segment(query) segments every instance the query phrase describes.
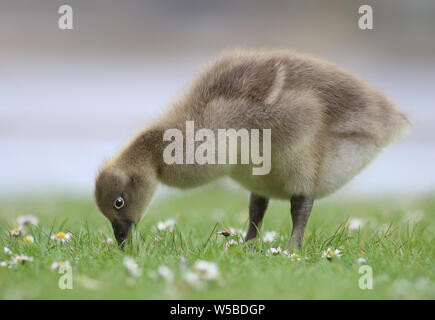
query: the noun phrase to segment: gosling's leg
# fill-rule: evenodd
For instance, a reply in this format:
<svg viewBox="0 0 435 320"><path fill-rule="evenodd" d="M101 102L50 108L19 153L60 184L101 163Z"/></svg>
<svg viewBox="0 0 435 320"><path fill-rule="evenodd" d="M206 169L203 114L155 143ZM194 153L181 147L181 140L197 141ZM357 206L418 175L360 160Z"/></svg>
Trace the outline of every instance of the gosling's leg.
<svg viewBox="0 0 435 320"><path fill-rule="evenodd" d="M261 228L261 223L268 205L269 199L255 194L251 193L249 208L249 226L247 234L244 241L248 241L256 237L257 233L257 229Z"/></svg>
<svg viewBox="0 0 435 320"><path fill-rule="evenodd" d="M288 248L294 243L300 249L304 236L304 230L311 212L313 205L314 198L311 196L299 195L297 196L293 196L290 201L291 203L291 214L293 225L293 227L290 240L289 239Z"/></svg>

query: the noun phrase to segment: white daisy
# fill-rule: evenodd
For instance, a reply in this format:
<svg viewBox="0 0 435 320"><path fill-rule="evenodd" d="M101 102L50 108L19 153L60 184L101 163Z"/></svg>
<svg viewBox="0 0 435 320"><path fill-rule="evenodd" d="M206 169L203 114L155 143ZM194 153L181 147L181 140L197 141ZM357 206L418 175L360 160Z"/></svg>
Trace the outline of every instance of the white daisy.
<svg viewBox="0 0 435 320"><path fill-rule="evenodd" d="M231 236L239 236L239 234L235 232L230 230L231 229L227 229L217 232L217 234L222 235L226 237Z"/></svg>
<svg viewBox="0 0 435 320"><path fill-rule="evenodd" d="M31 226L29 225L37 226L39 223L39 219L36 217L32 215L23 215L17 217L17 221L18 225L23 226Z"/></svg>
<svg viewBox="0 0 435 320"><path fill-rule="evenodd" d="M22 227L21 226L17 226L19 227L16 227L9 231L10 236L14 236L17 237L21 235L23 231Z"/></svg>
<svg viewBox="0 0 435 320"><path fill-rule="evenodd" d="M4 261L1 261L0 264L1 267L5 267L8 266L8 262Z"/></svg>
<svg viewBox="0 0 435 320"><path fill-rule="evenodd" d="M53 262L50 268L52 270L56 270L60 267L65 266L70 266L70 265L69 261L61 261L57 262Z"/></svg>
<svg viewBox="0 0 435 320"><path fill-rule="evenodd" d="M67 242L71 240L71 233L57 232L59 233L53 234L52 233L51 239L63 243Z"/></svg>
<svg viewBox="0 0 435 320"><path fill-rule="evenodd" d="M217 264L216 263L203 260L197 260L194 265L194 269L200 273L200 277L206 280L216 280L219 276L219 269Z"/></svg>
<svg viewBox="0 0 435 320"><path fill-rule="evenodd" d="M196 287L198 288L202 286L201 278L199 274L196 272L190 271L188 271L184 273L183 278L188 284L194 287Z"/></svg>
<svg viewBox="0 0 435 320"><path fill-rule="evenodd" d="M174 229L175 223L175 219L166 219L168 220L158 222L157 226L158 230L165 231L173 231Z"/></svg>
<svg viewBox="0 0 435 320"><path fill-rule="evenodd" d="M341 257L341 251L337 249L333 250L330 248L329 248L323 252L322 257L326 257L329 261L330 260L335 257Z"/></svg>
<svg viewBox="0 0 435 320"><path fill-rule="evenodd" d="M29 257L24 255L15 255L11 260L11 264L23 264L27 262L28 260L29 262L33 261L33 257Z"/></svg>
<svg viewBox="0 0 435 320"><path fill-rule="evenodd" d="M105 239L104 238L103 243L110 245L114 244L114 242L113 238L109 237Z"/></svg>
<svg viewBox="0 0 435 320"><path fill-rule="evenodd" d="M283 255L287 256L291 261L299 261L301 260L301 256L298 254L294 252L292 253L291 254L289 250L284 250L283 253Z"/></svg>
<svg viewBox="0 0 435 320"><path fill-rule="evenodd" d="M277 248L271 247L273 248L268 249L266 254L269 255L279 255L282 251L283 250L279 247Z"/></svg>
<svg viewBox="0 0 435 320"><path fill-rule="evenodd" d="M246 231L245 231L241 229L235 229L230 227L229 230L233 233L237 235L240 239L243 239L246 235Z"/></svg>
<svg viewBox="0 0 435 320"><path fill-rule="evenodd" d="M353 218L348 221L348 226L349 230L353 231L361 229L365 223L362 219L357 218Z"/></svg>
<svg viewBox="0 0 435 320"><path fill-rule="evenodd" d="M125 257L123 261L123 264L124 266L130 274L134 277L138 277L142 275L142 270L138 265L134 259L130 257Z"/></svg>
<svg viewBox="0 0 435 320"><path fill-rule="evenodd" d="M3 250L5 254L10 255L12 255L12 251L7 247L4 247L4 250Z"/></svg>
<svg viewBox="0 0 435 320"><path fill-rule="evenodd" d="M230 240L225 243L225 248L228 249L232 246L234 245L238 245L239 243L239 242L233 239Z"/></svg>
<svg viewBox="0 0 435 320"><path fill-rule="evenodd" d="M28 235L24 237L23 240L24 242L33 243L34 243L34 239L32 235Z"/></svg>
<svg viewBox="0 0 435 320"><path fill-rule="evenodd" d="M158 276L160 276L168 283L169 283L173 282L174 278L174 275L170 268L165 265L163 265L158 267L156 272Z"/></svg>
<svg viewBox="0 0 435 320"><path fill-rule="evenodd" d="M277 236L277 232L275 231L268 231L264 233L263 237L263 241L268 242L273 242Z"/></svg>
<svg viewBox="0 0 435 320"><path fill-rule="evenodd" d="M357 262L360 264L366 264L367 262L367 260L365 258L361 257L357 259Z"/></svg>

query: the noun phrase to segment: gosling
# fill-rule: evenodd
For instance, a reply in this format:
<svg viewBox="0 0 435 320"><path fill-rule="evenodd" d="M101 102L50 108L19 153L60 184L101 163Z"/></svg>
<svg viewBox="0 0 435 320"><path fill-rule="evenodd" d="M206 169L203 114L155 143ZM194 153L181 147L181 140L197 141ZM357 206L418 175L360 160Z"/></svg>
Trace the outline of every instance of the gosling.
<svg viewBox="0 0 435 320"><path fill-rule="evenodd" d="M96 179L95 196L98 207L111 222L118 244L122 247L130 233L131 227L139 222L154 193L159 182L173 187L186 188L199 186L221 177L228 176L251 192L249 207L249 225L245 241L255 238L271 198L290 200L293 226L289 245L301 246L305 228L315 199L326 196L341 187L362 170L384 147L402 134L409 125L407 117L382 93L351 73L325 61L290 51L268 51L236 50L222 55L201 72L188 90L172 104L168 112L134 137L122 150L104 164ZM205 128L216 132L219 128L271 130L271 168L267 175L252 175L254 165L251 160L248 164L175 163L167 164L162 157L166 147L173 142L163 138L168 129L177 129L185 135L187 121L193 121L196 128Z"/></svg>

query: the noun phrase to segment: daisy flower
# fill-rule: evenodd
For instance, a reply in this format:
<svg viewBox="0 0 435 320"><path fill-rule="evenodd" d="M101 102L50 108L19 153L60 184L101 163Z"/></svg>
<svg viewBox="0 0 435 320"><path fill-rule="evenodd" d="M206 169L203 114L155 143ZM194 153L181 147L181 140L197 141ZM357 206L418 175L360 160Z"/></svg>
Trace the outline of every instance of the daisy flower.
<svg viewBox="0 0 435 320"><path fill-rule="evenodd" d="M166 219L168 220L158 222L157 226L158 230L165 231L173 231L174 229L175 224L175 220L173 219Z"/></svg>
<svg viewBox="0 0 435 320"><path fill-rule="evenodd" d="M230 240L225 243L225 248L228 249L229 249L230 246L237 245L239 244L239 242L233 239Z"/></svg>
<svg viewBox="0 0 435 320"><path fill-rule="evenodd" d="M134 277L138 277L142 275L142 270L138 265L134 259L130 257L125 257L123 261L123 264L124 266L130 274Z"/></svg>
<svg viewBox="0 0 435 320"><path fill-rule="evenodd" d="M267 242L271 242L274 241L277 235L277 232L275 231L268 231L264 233L263 237L263 241Z"/></svg>
<svg viewBox="0 0 435 320"><path fill-rule="evenodd" d="M329 248L323 252L322 257L326 257L329 261L330 260L335 257L340 257L341 255L341 251L337 249L333 250L330 248Z"/></svg>
<svg viewBox="0 0 435 320"><path fill-rule="evenodd" d="M69 261L61 261L57 262L53 262L50 268L52 270L56 270L60 267L65 266L70 266L70 265Z"/></svg>
<svg viewBox="0 0 435 320"><path fill-rule="evenodd" d="M367 262L367 260L365 258L361 257L357 259L357 262L360 264L366 264Z"/></svg>
<svg viewBox="0 0 435 320"><path fill-rule="evenodd" d="M4 247L4 250L3 250L5 254L10 255L12 255L12 251L7 247Z"/></svg>
<svg viewBox="0 0 435 320"><path fill-rule="evenodd" d="M233 228L229 228L229 230L233 233L237 234L238 237L242 239L246 236L246 231L241 229L237 229L237 230Z"/></svg>
<svg viewBox="0 0 435 320"><path fill-rule="evenodd" d="M301 260L301 256L299 254L295 253L290 253L289 250L286 250L282 253L286 256L292 261L299 261Z"/></svg>
<svg viewBox="0 0 435 320"><path fill-rule="evenodd" d="M0 267L5 267L9 264L5 261L1 261L0 263Z"/></svg>
<svg viewBox="0 0 435 320"><path fill-rule="evenodd" d="M297 254L297 253L293 253L289 255L289 258L293 261L300 261L301 259L300 255Z"/></svg>
<svg viewBox="0 0 435 320"><path fill-rule="evenodd" d="M28 235L24 237L23 240L24 242L33 243L34 243L34 239L32 235Z"/></svg>
<svg viewBox="0 0 435 320"><path fill-rule="evenodd" d="M161 265L163 266L159 266L156 271L157 276L159 276L163 278L167 283L169 283L173 282L174 278L174 275L170 268L165 265Z"/></svg>
<svg viewBox="0 0 435 320"><path fill-rule="evenodd" d="M24 255L15 255L11 260L11 264L23 264L28 261L30 262L33 261L33 257L29 257Z"/></svg>
<svg viewBox="0 0 435 320"><path fill-rule="evenodd" d="M198 273L192 271L188 271L184 273L183 278L187 283L193 287L194 287L198 288L202 286L202 284L200 276Z"/></svg>
<svg viewBox="0 0 435 320"><path fill-rule="evenodd" d="M349 220L348 225L349 230L354 231L362 228L365 223L362 219L357 218L353 218Z"/></svg>
<svg viewBox="0 0 435 320"><path fill-rule="evenodd" d="M283 250L279 247L277 248L271 247L273 248L268 249L266 254L269 255L279 255L282 251Z"/></svg>
<svg viewBox="0 0 435 320"><path fill-rule="evenodd" d="M51 239L63 243L67 242L71 240L71 233L59 232L55 234L52 234Z"/></svg>
<svg viewBox="0 0 435 320"><path fill-rule="evenodd" d="M103 241L103 243L110 245L114 244L114 242L113 238L107 237L109 238L105 238Z"/></svg>
<svg viewBox="0 0 435 320"><path fill-rule="evenodd" d="M16 227L9 231L10 236L14 236L17 237L21 235L23 230L21 226L17 226L19 227Z"/></svg>
<svg viewBox="0 0 435 320"><path fill-rule="evenodd" d="M194 269L199 272L200 277L206 280L216 280L219 276L219 269L217 264L216 263L203 260L197 260L194 265Z"/></svg>
<svg viewBox="0 0 435 320"><path fill-rule="evenodd" d="M239 234L229 229L227 229L217 232L217 234L222 235L225 237L232 236L238 236Z"/></svg>
<svg viewBox="0 0 435 320"><path fill-rule="evenodd" d="M29 226L31 225L36 226L39 224L39 220L37 217L30 215L21 215L23 216L18 216L17 221L18 225L23 226Z"/></svg>

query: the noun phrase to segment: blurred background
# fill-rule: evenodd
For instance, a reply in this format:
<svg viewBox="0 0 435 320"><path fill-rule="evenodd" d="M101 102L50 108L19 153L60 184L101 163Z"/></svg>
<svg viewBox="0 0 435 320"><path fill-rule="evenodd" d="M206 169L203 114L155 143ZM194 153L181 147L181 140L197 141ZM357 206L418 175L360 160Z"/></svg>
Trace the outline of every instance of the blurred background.
<svg viewBox="0 0 435 320"><path fill-rule="evenodd" d="M1 0L0 8L0 194L67 192L91 198L95 176L99 166L138 130L164 110L175 95L188 85L200 67L223 50L240 46L258 48L290 48L329 60L356 73L384 91L412 120L413 128L406 138L386 149L370 166L339 192L337 196L386 193L403 194L425 193L435 190L435 105L435 0L406 1L391 0L375 1L289 1L231 0L217 1L183 0L127 1L99 0L40 1ZM358 7L363 4L372 5L374 13L374 30L360 30L358 26ZM73 7L73 30L59 30L58 25L58 9L63 3Z"/></svg>

